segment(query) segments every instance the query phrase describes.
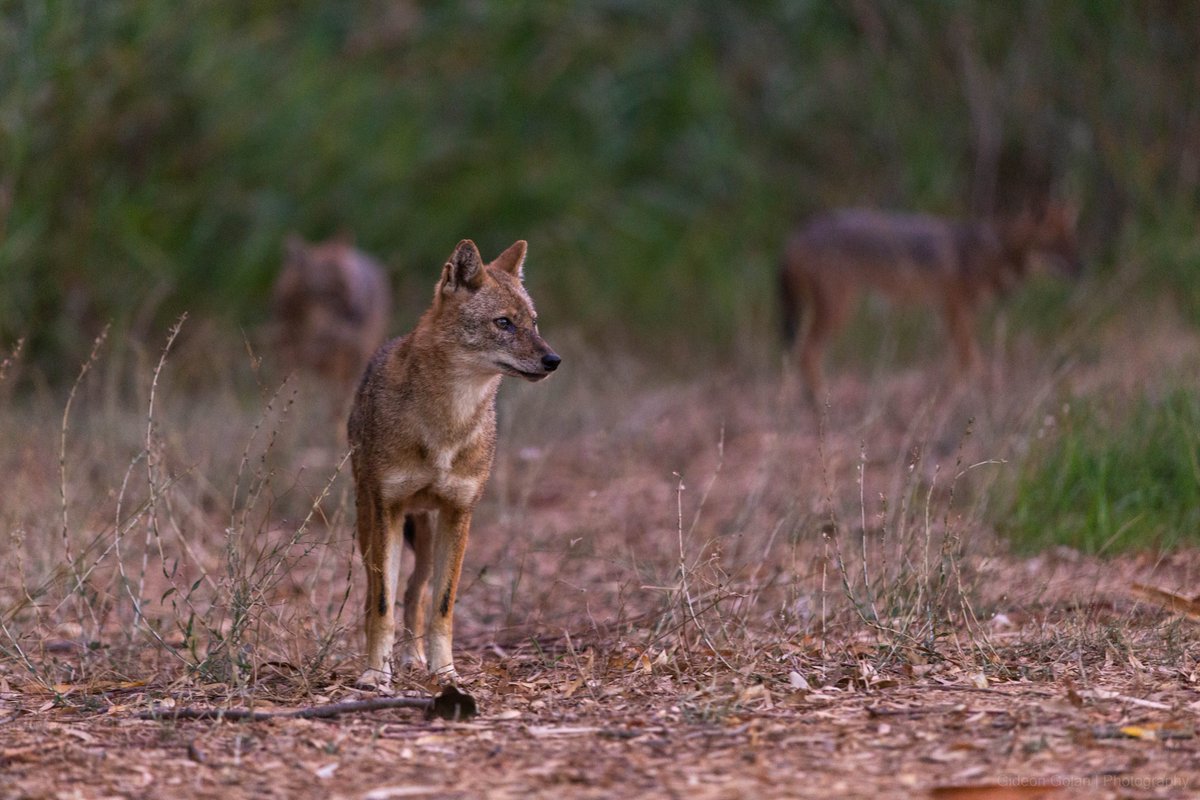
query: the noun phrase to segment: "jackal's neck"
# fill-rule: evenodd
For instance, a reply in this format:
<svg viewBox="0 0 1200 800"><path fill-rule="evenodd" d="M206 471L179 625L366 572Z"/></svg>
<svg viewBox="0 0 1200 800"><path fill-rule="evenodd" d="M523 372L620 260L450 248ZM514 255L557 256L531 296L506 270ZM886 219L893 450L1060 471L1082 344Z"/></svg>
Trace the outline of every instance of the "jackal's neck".
<svg viewBox="0 0 1200 800"><path fill-rule="evenodd" d="M435 328L420 323L410 338L405 375L406 390L422 404L442 409L457 424L463 424L475 417L485 414L493 405L502 375L493 372L483 371L473 361L469 352L463 350L454 339L448 338Z"/></svg>

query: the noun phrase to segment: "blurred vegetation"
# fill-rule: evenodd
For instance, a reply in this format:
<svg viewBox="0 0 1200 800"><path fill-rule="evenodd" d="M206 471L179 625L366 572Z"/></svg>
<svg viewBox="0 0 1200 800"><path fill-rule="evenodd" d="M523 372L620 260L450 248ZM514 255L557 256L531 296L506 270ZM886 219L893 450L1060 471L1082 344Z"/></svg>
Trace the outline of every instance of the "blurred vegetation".
<svg viewBox="0 0 1200 800"><path fill-rule="evenodd" d="M1087 552L1110 554L1121 550L1194 546L1200 541L1200 400L1191 388L1177 390L1157 399L1142 395L1130 407L1093 398L1072 406L1040 440L1022 464L999 527L1021 548L1035 550L1061 543Z"/></svg>
<svg viewBox="0 0 1200 800"><path fill-rule="evenodd" d="M1184 2L880 2L876 0L676 3L617 0L544 2L272 1L0 0L0 346L25 335L32 359L50 374L72 373L102 322L155 341L183 309L250 327L260 321L287 231L318 238L345 230L394 269L402 329L427 301L439 265L459 238L474 237L488 255L520 237L531 240L529 279L549 329L572 324L594 339L646 350L730 355L774 332L774 264L781 240L801 214L832 205L871 204L961 215L999 207L1036 164L1082 207L1083 231L1093 265L1143 270L1147 286L1173 289L1183 309L1200 321L1200 69L1200 5Z"/></svg>

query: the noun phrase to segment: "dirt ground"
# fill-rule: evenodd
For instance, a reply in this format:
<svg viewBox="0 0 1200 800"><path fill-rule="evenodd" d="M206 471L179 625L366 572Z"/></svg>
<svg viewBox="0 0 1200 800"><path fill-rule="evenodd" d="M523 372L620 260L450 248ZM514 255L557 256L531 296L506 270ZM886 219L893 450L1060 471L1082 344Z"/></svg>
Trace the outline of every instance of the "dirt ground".
<svg viewBox="0 0 1200 800"><path fill-rule="evenodd" d="M187 392L164 389L150 430L144 412L105 411L103 392L90 401L104 437L80 421L64 449L68 478L59 475L59 408L50 414L10 413L4 469L14 477L3 514L14 549L0 604L0 797L115 798L690 797L1186 798L1200 795L1197 719L1200 640L1193 617L1148 599L1144 584L1187 599L1200 569L1198 552L1094 558L1062 548L1031 556L1014 555L989 525L1005 464L1079 392L1128 383L1122 368L1101 360L1069 369L999 371L991 392L930 391L931 369L838 376L824 416L799 408L775 374L730 375L643 389L639 369L615 364L543 387L505 389L499 460L475 526L458 607L455 659L480 715L450 722L407 709L349 712L329 719L172 720L174 708L292 710L367 697L350 686L361 665L359 568L351 539L347 477L339 473L312 515L304 509L327 483L309 463L337 467L337 445L314 445L279 422L277 437L259 436L253 417L210 398L202 416ZM1165 373L1195 365L1200 346L1176 333L1139 339ZM410 675L399 692L422 697L432 689ZM228 613L245 584L251 587L244 616Z"/></svg>
<svg viewBox="0 0 1200 800"><path fill-rule="evenodd" d="M761 656L761 673L730 673L715 657L667 655L644 659L637 647L601 666L587 640L572 641L579 654L548 661L545 652L462 646L470 687L483 711L469 722L426 721L418 711L398 710L346 715L329 720L239 722L134 720L132 714L172 694L169 686L95 686L80 699L10 688L4 694L1 789L6 797L546 797L906 797L1194 797L1200 776L1194 725L1200 699L1192 667L1172 667L1149 646L1144 653L1127 616L1112 620L1112 610L1096 610L1095 624L1119 624L1132 649L1146 658L1117 660L1111 652L1043 652L1054 646L1025 631L1021 644L999 648L1011 667L1026 665L1029 677L997 682L951 665L879 672L845 659L836 664L788 644ZM304 705L354 697L357 693L337 685L303 699ZM220 707L226 699L188 691L187 704ZM1052 617L1036 624L1053 631Z"/></svg>

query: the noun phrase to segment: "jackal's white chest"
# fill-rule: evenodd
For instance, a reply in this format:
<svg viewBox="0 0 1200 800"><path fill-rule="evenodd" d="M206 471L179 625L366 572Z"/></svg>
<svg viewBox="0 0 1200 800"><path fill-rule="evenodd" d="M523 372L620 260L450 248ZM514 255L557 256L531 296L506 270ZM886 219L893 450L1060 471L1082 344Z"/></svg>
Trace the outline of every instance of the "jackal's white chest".
<svg viewBox="0 0 1200 800"><path fill-rule="evenodd" d="M385 500L405 504L410 510L446 504L464 507L473 503L487 478L487 470L456 463L464 452L474 449L494 432L493 400L500 376L487 376L481 379L455 381L452 391L439 397L440 413L423 414L410 421L410 434L414 452L399 462L382 477L382 488Z"/></svg>
<svg viewBox="0 0 1200 800"><path fill-rule="evenodd" d="M486 474L464 474L453 469L454 462L459 452L457 448L443 448L426 447L425 458L420 462L395 468L383 476L382 488L385 501L403 503L407 510L433 509L442 503L462 507L472 504L486 479Z"/></svg>

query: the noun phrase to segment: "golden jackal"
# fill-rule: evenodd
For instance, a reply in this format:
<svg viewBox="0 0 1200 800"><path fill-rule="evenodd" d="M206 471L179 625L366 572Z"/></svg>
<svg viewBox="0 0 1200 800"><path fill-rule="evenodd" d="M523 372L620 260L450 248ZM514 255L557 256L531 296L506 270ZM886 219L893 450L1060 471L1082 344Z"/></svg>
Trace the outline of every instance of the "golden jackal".
<svg viewBox="0 0 1200 800"><path fill-rule="evenodd" d="M295 234L286 240L284 264L274 288L273 308L281 360L287 369L304 368L349 389L373 352L384 341L390 306L388 281L381 267L346 241L338 239L311 245Z"/></svg>
<svg viewBox="0 0 1200 800"><path fill-rule="evenodd" d="M843 325L862 293L875 289L895 300L938 306L954 345L959 365L965 372L979 360L973 332L974 314L989 294L1005 291L1026 273L1033 254L1047 255L1062 271L1075 277L1080 272L1073 213L1052 204L1037 215L1027 213L1007 222L962 222L930 216L843 209L811 219L787 241L780 273L785 333L793 342L809 400L816 401L822 389L822 351L831 335Z"/></svg>
<svg viewBox="0 0 1200 800"><path fill-rule="evenodd" d="M367 667L358 682L365 687L388 687L395 634L394 609L403 535L415 552L415 565L404 596L404 621L407 637L402 650L402 664L425 665L440 678L456 680L451 649L453 608L472 514L490 472L495 446L495 395L504 374L538 382L557 368L561 360L539 333L534 305L522 285L526 242L518 241L485 266L473 241L463 240L444 265L431 305L410 334L387 343L374 354L358 387L348 426L356 493L358 539L367 577L366 615ZM425 591L431 577L435 602L427 623Z"/></svg>

